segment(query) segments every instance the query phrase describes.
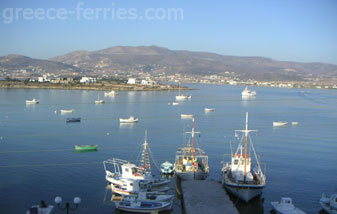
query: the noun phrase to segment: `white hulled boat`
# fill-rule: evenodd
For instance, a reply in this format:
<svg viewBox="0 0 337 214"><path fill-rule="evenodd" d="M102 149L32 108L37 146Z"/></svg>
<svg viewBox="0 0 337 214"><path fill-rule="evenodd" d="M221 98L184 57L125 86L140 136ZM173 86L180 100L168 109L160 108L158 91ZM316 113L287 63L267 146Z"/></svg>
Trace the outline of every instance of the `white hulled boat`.
<svg viewBox="0 0 337 214"><path fill-rule="evenodd" d="M248 154L248 134L257 130L248 130L248 111L246 114L246 130L235 130L235 136L237 136L237 132L242 132L243 134L241 140L235 153L231 153L231 162L223 162L222 175L222 184L224 185L225 189L238 197L244 201L247 202L253 198L261 194L263 189L266 184L266 178L265 174L261 171L261 164L255 152L254 146L249 137L251 149L254 154L255 160L254 168L252 168L252 159L250 154Z"/></svg>
<svg viewBox="0 0 337 214"><path fill-rule="evenodd" d="M191 96L184 95L180 93L180 82L179 84L179 93L176 97L176 100L183 100L190 99L193 97Z"/></svg>
<svg viewBox="0 0 337 214"><path fill-rule="evenodd" d="M27 212L25 213L28 214L50 214L54 213L53 210L54 210L54 206L53 205L49 205L47 206L44 201L43 202L42 200L40 205L35 205L31 206Z"/></svg>
<svg viewBox="0 0 337 214"><path fill-rule="evenodd" d="M187 146L182 148L178 148L176 152L174 167L175 172L178 177L183 180L203 180L207 178L209 174L208 157L204 151L194 145L194 138L195 134L200 132L195 132L194 125L194 118L192 118L192 131L185 133L191 134L191 138L192 142L191 145L187 145Z"/></svg>
<svg viewBox="0 0 337 214"><path fill-rule="evenodd" d="M161 194L154 192L139 192L133 195L123 195L122 198L123 201L130 201L135 200L133 201L151 202L164 202L164 201L168 202L172 202L173 200L174 195Z"/></svg>
<svg viewBox="0 0 337 214"><path fill-rule="evenodd" d="M292 199L288 197L282 197L280 201L271 202L271 204L274 210L277 214L306 214L303 211L295 207L292 202Z"/></svg>
<svg viewBox="0 0 337 214"><path fill-rule="evenodd" d="M205 108L205 112L212 112L216 109L211 108Z"/></svg>
<svg viewBox="0 0 337 214"><path fill-rule="evenodd" d="M185 118L183 119L188 118L193 118L193 115L191 114L181 114L181 118Z"/></svg>
<svg viewBox="0 0 337 214"><path fill-rule="evenodd" d="M137 123L139 119L132 116L128 117L130 118L120 118L120 123Z"/></svg>
<svg viewBox="0 0 337 214"><path fill-rule="evenodd" d="M167 161L165 161L165 162L161 164L160 169L162 174L172 174L174 171L174 166L171 162Z"/></svg>
<svg viewBox="0 0 337 214"><path fill-rule="evenodd" d="M172 105L176 106L174 105L179 105L179 103L177 102L172 102Z"/></svg>
<svg viewBox="0 0 337 214"><path fill-rule="evenodd" d="M26 100L26 104L38 104L39 102L40 101L35 98L31 99L33 100Z"/></svg>
<svg viewBox="0 0 337 214"><path fill-rule="evenodd" d="M289 122L281 121L274 121L273 124L273 126L286 126L288 123Z"/></svg>
<svg viewBox="0 0 337 214"><path fill-rule="evenodd" d="M252 91L247 88L249 87L246 87L242 92L242 96L245 97L255 97L256 95L256 91Z"/></svg>
<svg viewBox="0 0 337 214"><path fill-rule="evenodd" d="M61 109L63 110L60 110L61 114L69 113L73 113L75 110L76 109L65 110Z"/></svg>
<svg viewBox="0 0 337 214"><path fill-rule="evenodd" d="M323 209L325 211L330 214L337 214L337 194L332 194L330 197L323 193L321 198L319 202Z"/></svg>
<svg viewBox="0 0 337 214"><path fill-rule="evenodd" d="M142 213L150 213L159 212L165 210L170 210L172 207L172 203L170 202L149 202L131 201L116 201L115 204L116 209L117 209L129 212Z"/></svg>
<svg viewBox="0 0 337 214"><path fill-rule="evenodd" d="M104 102L104 100L95 100L95 104L103 104Z"/></svg>

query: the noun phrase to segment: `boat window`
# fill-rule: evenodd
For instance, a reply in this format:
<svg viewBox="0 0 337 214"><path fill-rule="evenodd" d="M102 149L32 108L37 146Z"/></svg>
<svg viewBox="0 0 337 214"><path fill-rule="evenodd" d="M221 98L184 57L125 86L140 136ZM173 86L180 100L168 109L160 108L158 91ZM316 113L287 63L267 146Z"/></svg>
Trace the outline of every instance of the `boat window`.
<svg viewBox="0 0 337 214"><path fill-rule="evenodd" d="M129 172L129 169L127 168L124 169L126 170L124 171Z"/></svg>
<svg viewBox="0 0 337 214"><path fill-rule="evenodd" d="M234 165L237 165L238 164L238 160L234 160Z"/></svg>

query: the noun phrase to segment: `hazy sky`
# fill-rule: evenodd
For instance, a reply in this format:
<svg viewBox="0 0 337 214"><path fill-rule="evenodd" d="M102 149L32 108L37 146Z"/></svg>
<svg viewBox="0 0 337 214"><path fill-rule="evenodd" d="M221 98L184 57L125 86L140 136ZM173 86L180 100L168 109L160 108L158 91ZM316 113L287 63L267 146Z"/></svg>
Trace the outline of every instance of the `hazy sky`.
<svg viewBox="0 0 337 214"><path fill-rule="evenodd" d="M207 51L226 55L249 56L263 56L280 60L310 62L326 62L337 64L337 0L331 0L225 0L210 1L188 0L123 0L105 1L101 0L89 1L49 0L0 0L1 17L0 24L0 56L10 54L20 54L36 58L46 58L60 55L77 50L96 50L119 45L128 46L155 45L177 50Z"/></svg>

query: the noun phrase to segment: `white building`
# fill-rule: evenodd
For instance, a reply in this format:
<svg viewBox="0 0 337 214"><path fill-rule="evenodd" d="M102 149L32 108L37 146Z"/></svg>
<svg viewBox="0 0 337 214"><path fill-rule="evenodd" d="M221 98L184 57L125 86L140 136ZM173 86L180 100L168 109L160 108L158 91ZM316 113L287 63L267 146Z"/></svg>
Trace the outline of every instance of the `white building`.
<svg viewBox="0 0 337 214"><path fill-rule="evenodd" d="M38 82L50 82L50 79L46 76L48 75L43 75L42 77L38 77Z"/></svg>
<svg viewBox="0 0 337 214"><path fill-rule="evenodd" d="M129 78L127 84L136 84L136 78Z"/></svg>
<svg viewBox="0 0 337 214"><path fill-rule="evenodd" d="M83 77L80 79L80 83L96 83L96 78L88 77Z"/></svg>

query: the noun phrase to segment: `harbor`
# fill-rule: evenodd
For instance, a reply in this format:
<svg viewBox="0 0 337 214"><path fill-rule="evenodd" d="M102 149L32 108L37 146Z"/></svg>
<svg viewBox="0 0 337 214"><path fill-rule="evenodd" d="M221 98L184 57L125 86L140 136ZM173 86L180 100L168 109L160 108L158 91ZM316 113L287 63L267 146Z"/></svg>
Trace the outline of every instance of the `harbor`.
<svg viewBox="0 0 337 214"><path fill-rule="evenodd" d="M73 209L77 205L72 202L75 197L81 197L81 202L75 212L85 214L96 212L101 213L117 213L116 207L123 209L131 206L131 201L116 205L111 199L112 192L125 190L115 185L113 190L111 184L107 185L106 172L102 162L114 158L121 160L118 164L130 163L129 171L135 168L133 176L143 179L147 176L140 176L140 172L151 165L151 184L162 184L145 194L137 194L139 202L144 202L142 208L132 205L133 209L141 209L150 204L165 209L158 212L178 214L185 212L195 212L188 204L198 204L201 208L216 212L218 205L241 214L245 214L252 210L259 214L269 213L273 208L271 202L281 201L282 196L291 198L294 206L308 214L318 212L325 207L331 206L330 197L334 192L335 181L331 173L336 166L324 163L335 161L335 128L334 123L335 117L330 115L336 103L331 97L337 96L331 91L317 92L317 90L300 91L296 89L259 88L249 87L250 91L256 91L256 96L249 99L243 99L241 92L246 88L240 86L192 85L188 87L200 89L187 92L193 97L181 101L175 106L166 104L175 102L178 91L156 92L119 92L117 96L104 96L104 92L93 91L31 90L0 91L0 96L4 102L0 106L2 112L0 121L1 135L0 142L4 148L1 152L1 182L7 182L13 191L22 193L1 195L1 199L5 203L0 207L6 213L25 213L29 206L37 205L43 199L47 206L53 206L55 211L59 213L58 206L54 200L56 196L62 197L61 208L68 202ZM266 182L261 196L245 202L229 192L222 183L222 176L227 162L233 162L230 157L224 160L224 154L232 154L239 159L246 157L246 163L252 162L251 168L246 167L246 182L256 183L254 171L257 162L249 139L251 138ZM203 180L186 187L191 180L182 181L181 197L177 197L172 169L176 163L177 167L192 172L194 178L198 178L197 173L206 173ZM136 123L121 123L120 119L128 119L131 115L140 120ZM273 121L289 121L287 126L277 127L273 126ZM247 157L245 153L245 134L248 130L258 130L247 135ZM97 105L94 102L98 96L104 97L105 104ZM320 171L326 175L326 182L314 183L319 180ZM65 123L70 118L81 118L80 122ZM26 104L26 100L32 100L34 97L40 104ZM320 104L312 101L314 97L321 97ZM249 112L248 126L246 131L246 112ZM144 145L150 148L150 152L144 153ZM126 185L131 184L127 177L123 177ZM15 206L10 201L18 200L19 206ZM181 118L181 114L193 115L187 118ZM242 167L242 178L244 183L244 167ZM307 104L314 102L314 106L309 108ZM297 125L292 125L290 121L298 121ZM157 161L147 162L150 157ZM217 197L212 201L210 194ZM292 108L286 104L291 101ZM322 197L322 192L326 193L326 197ZM206 108L214 110L205 112ZM110 173L115 171L109 167ZM147 183L141 182L145 188Z"/></svg>

